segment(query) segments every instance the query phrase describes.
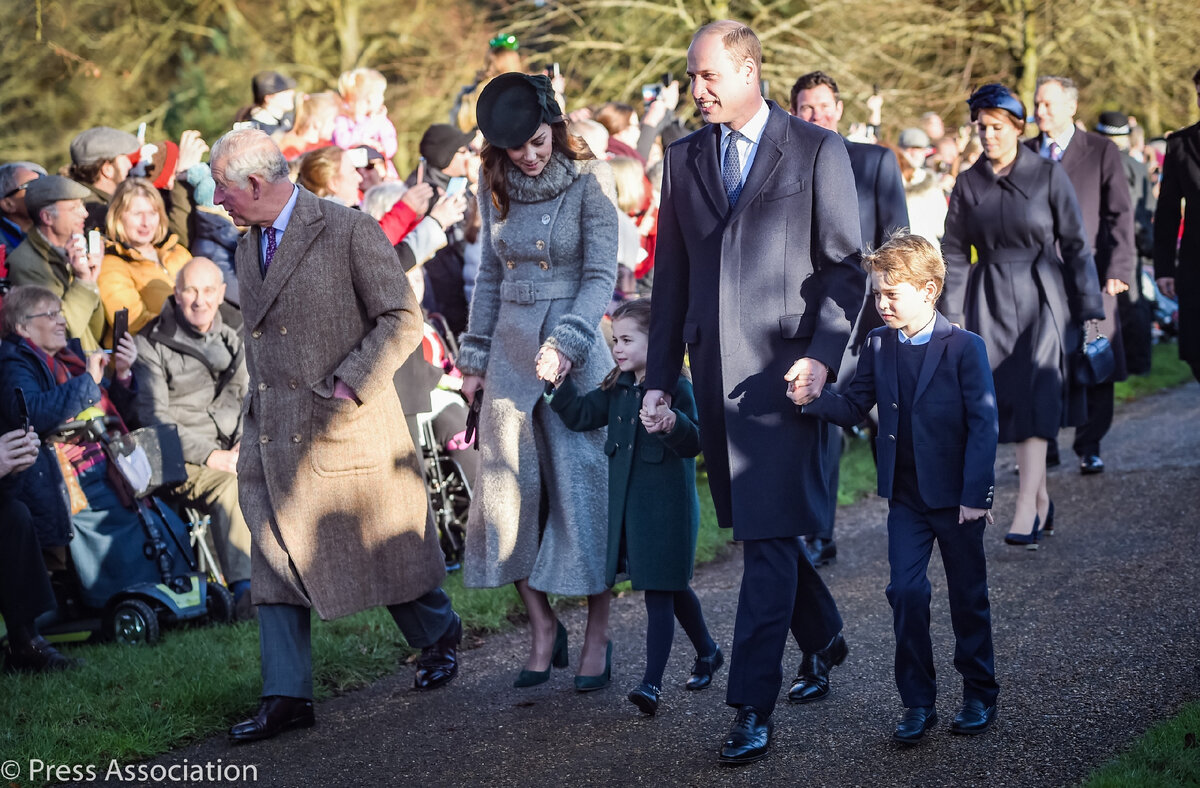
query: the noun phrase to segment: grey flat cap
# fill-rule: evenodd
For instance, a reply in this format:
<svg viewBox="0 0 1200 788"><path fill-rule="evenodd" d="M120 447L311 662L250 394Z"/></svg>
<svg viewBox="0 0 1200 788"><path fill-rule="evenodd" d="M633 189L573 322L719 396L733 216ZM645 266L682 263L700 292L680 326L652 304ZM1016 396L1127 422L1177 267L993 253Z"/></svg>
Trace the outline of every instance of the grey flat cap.
<svg viewBox="0 0 1200 788"><path fill-rule="evenodd" d="M140 145L135 135L114 128L102 126L88 129L77 135L70 144L70 153L73 164L86 165L100 161L114 159L121 155L131 155L139 151Z"/></svg>
<svg viewBox="0 0 1200 788"><path fill-rule="evenodd" d="M61 200L80 199L87 199L91 193L86 187L69 178L57 175L47 175L31 181L25 191L25 202L29 216L36 220L41 209Z"/></svg>
<svg viewBox="0 0 1200 788"><path fill-rule="evenodd" d="M931 141L926 132L919 128L906 128L899 134L898 145L901 148L927 148L931 145Z"/></svg>

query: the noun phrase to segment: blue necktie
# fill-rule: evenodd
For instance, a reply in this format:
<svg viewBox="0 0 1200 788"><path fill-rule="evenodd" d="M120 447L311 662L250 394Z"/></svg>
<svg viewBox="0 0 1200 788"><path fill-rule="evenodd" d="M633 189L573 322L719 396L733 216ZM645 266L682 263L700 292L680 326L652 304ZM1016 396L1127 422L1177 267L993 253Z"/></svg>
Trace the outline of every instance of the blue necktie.
<svg viewBox="0 0 1200 788"><path fill-rule="evenodd" d="M742 189L741 174L741 165L736 143L745 136L736 131L731 131L728 136L728 145L723 159L722 176L729 203L731 207L735 205Z"/></svg>

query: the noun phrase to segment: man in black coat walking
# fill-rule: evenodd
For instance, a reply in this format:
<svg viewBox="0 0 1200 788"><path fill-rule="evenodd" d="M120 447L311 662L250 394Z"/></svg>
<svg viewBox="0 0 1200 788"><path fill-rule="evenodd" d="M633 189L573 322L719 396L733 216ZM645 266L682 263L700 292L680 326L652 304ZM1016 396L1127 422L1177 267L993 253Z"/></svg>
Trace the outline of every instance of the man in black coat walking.
<svg viewBox="0 0 1200 788"><path fill-rule="evenodd" d="M718 521L743 542L745 566L735 628L727 700L739 713L719 753L722 763L737 764L763 757L769 748L772 713L782 681L781 660L789 628L811 667L813 697L828 693L828 670L846 657L841 618L830 593L804 554L802 537L816 532L825 506L825 432L817 420L800 414L786 396L790 386L810 402L836 374L862 302L864 275L859 267L860 241L852 172L844 144L837 135L792 117L760 94L761 45L751 29L726 19L703 27L694 37L687 58L693 100L709 125L670 146L665 155L656 265L656 281L643 409L651 427L669 404L669 392L678 376L686 344L693 372L705 458Z"/></svg>

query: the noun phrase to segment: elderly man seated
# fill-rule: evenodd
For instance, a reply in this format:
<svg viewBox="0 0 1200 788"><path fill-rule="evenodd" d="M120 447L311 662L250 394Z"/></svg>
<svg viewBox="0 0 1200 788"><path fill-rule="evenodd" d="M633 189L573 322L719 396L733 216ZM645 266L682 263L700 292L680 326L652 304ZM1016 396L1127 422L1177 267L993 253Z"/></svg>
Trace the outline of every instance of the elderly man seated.
<svg viewBox="0 0 1200 788"><path fill-rule="evenodd" d="M223 320L219 311L226 290L221 270L209 259L195 256L177 274L174 290L160 313L137 336L138 358L134 371L140 387L134 406L140 425L170 424L178 425L188 479L165 495L170 502L194 507L211 517L218 559L241 610L249 611L250 534L238 505L237 462L242 429L241 407L248 380L241 336Z"/></svg>

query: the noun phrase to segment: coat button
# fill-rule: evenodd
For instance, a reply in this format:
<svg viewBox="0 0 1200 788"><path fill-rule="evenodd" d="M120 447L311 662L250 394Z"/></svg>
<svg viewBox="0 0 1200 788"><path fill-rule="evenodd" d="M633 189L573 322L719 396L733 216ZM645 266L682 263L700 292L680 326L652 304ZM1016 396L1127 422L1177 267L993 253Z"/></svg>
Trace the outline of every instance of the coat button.
<svg viewBox="0 0 1200 788"><path fill-rule="evenodd" d="M891 406L893 410L898 410L898 404L894 402L891 405Z"/></svg>
<svg viewBox="0 0 1200 788"><path fill-rule="evenodd" d="M618 443L615 443L614 446L615 449L620 449L621 447L622 446Z"/></svg>
<svg viewBox="0 0 1200 788"><path fill-rule="evenodd" d="M536 243L536 248L539 250L543 250L545 247L545 241L543 240L537 240Z"/></svg>
<svg viewBox="0 0 1200 788"><path fill-rule="evenodd" d="M888 437L889 440L895 441L896 439L895 435L893 435L889 434Z"/></svg>
<svg viewBox="0 0 1200 788"><path fill-rule="evenodd" d="M258 386L258 390L260 391L264 391L268 390L269 386L264 382L261 382Z"/></svg>
<svg viewBox="0 0 1200 788"><path fill-rule="evenodd" d="M508 260L506 264L507 266L510 270L515 268L515 262L512 260Z"/></svg>
<svg viewBox="0 0 1200 788"><path fill-rule="evenodd" d="M548 225L551 220L551 216L548 214L544 214L541 218L541 220L544 225Z"/></svg>
<svg viewBox="0 0 1200 788"><path fill-rule="evenodd" d="M256 339L261 337L263 331L259 330L254 330L252 333L252 337Z"/></svg>
<svg viewBox="0 0 1200 788"><path fill-rule="evenodd" d="M287 330L285 326L280 326L279 331L280 335L285 335L287 334Z"/></svg>
<svg viewBox="0 0 1200 788"><path fill-rule="evenodd" d="M295 444L299 444L301 441L301 435L297 434L293 434L291 437L291 441Z"/></svg>
<svg viewBox="0 0 1200 788"><path fill-rule="evenodd" d="M267 444L270 440L268 436L264 435L261 435L259 440L260 444Z"/></svg>
<svg viewBox="0 0 1200 788"><path fill-rule="evenodd" d="M294 379L293 379L289 381L289 385L290 389L294 390L298 388L298 381Z"/></svg>
<svg viewBox="0 0 1200 788"><path fill-rule="evenodd" d="M549 265L547 261L543 260L539 262L539 265L542 270L548 270Z"/></svg>

